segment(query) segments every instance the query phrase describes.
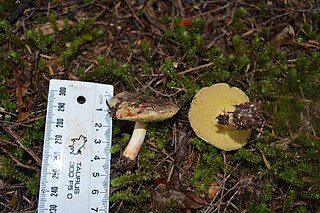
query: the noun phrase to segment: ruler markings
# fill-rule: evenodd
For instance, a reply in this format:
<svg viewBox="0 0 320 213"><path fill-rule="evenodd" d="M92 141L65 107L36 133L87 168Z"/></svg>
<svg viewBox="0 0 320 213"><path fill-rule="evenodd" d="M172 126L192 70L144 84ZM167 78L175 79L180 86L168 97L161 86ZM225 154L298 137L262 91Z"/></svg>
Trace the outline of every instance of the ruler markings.
<svg viewBox="0 0 320 213"><path fill-rule="evenodd" d="M51 80L49 89L46 125L43 153L43 160L41 176L39 199L38 212L53 212L57 213L66 212L109 212L109 202L108 202L110 178L110 156L109 148L111 144L111 135L112 119L106 103L113 95L113 86L83 82L56 80ZM79 97L84 98L84 102L80 104Z"/></svg>

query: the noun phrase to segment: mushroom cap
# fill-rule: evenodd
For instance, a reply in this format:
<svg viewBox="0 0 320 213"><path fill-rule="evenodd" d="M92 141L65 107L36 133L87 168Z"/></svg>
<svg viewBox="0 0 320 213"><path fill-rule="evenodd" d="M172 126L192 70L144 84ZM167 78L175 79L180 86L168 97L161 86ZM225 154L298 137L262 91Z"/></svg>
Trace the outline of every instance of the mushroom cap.
<svg viewBox="0 0 320 213"><path fill-rule="evenodd" d="M161 99L157 99L151 96L147 96L139 94L135 94L127 92L121 92L110 99L109 105L113 113L114 118L121 120L133 121L138 122L159 122L170 118L178 112L179 108L174 103Z"/></svg>
<svg viewBox="0 0 320 213"><path fill-rule="evenodd" d="M218 148L227 151L238 149L245 145L251 133L251 130L238 130L226 125L221 125L217 123L216 117L224 112L235 111L235 105L250 101L245 93L238 88L229 86L228 84L222 83L218 83L206 88L202 88L195 96L191 104L188 116L191 126L198 137Z"/></svg>

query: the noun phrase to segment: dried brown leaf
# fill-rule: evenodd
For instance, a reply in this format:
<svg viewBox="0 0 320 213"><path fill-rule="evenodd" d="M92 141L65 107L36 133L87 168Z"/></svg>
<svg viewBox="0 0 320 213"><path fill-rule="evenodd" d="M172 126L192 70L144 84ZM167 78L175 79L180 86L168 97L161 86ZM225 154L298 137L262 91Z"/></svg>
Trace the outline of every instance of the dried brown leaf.
<svg viewBox="0 0 320 213"><path fill-rule="evenodd" d="M275 44L276 45L281 43L282 42L292 40L295 36L295 32L293 27L289 24L281 24L271 29L273 30L271 33L271 43Z"/></svg>
<svg viewBox="0 0 320 213"><path fill-rule="evenodd" d="M166 203L169 201L174 200L177 204L178 208L183 209L197 209L202 208L205 204L206 206L207 202L205 199L203 194L197 193L193 191L188 190L180 189L180 187L173 184L167 183L162 183L157 186L155 191L153 193L153 198L152 202L154 207L157 209L161 210L165 209Z"/></svg>
<svg viewBox="0 0 320 213"><path fill-rule="evenodd" d="M215 198L220 191L221 190L221 186L216 182L212 182L208 189L208 197L211 199Z"/></svg>

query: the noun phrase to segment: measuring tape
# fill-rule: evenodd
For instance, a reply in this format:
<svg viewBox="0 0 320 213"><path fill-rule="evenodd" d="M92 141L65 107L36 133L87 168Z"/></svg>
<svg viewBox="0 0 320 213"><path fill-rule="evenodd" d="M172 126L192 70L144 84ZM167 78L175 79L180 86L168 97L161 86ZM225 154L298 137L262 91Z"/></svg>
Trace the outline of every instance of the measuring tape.
<svg viewBox="0 0 320 213"><path fill-rule="evenodd" d="M49 88L47 112L42 164L38 210L39 213L65 213L70 212L79 213L102 212L109 212L109 204L108 200L109 194L110 170L110 154L109 149L111 145L112 123L112 118L106 102L113 96L113 86L109 85L77 81L59 80L51 80Z"/></svg>

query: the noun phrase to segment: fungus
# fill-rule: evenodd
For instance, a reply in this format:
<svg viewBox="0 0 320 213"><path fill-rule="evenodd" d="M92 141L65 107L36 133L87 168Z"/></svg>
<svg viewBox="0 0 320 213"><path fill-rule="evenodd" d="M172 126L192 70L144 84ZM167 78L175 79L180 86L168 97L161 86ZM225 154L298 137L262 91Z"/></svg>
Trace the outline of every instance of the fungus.
<svg viewBox="0 0 320 213"><path fill-rule="evenodd" d="M157 99L150 96L146 96L138 94L134 94L127 92L123 92L111 98L111 99L108 103L111 109L114 118L119 120L134 121L135 123L134 129L130 140L127 146L124 151L123 155L129 159L134 160L138 154L145 137L146 133L147 126L149 122L158 122L163 121L170 118L176 114L179 109L174 103L166 101L162 99Z"/></svg>
<svg viewBox="0 0 320 213"><path fill-rule="evenodd" d="M202 88L195 96L191 104L188 116L190 124L197 136L216 147L226 151L234 150L240 148L246 144L252 130L245 130L247 129L240 130L228 125L222 125L224 120L217 120L217 116L224 112L230 112L235 111L235 106L244 103L249 102L249 99L245 93L236 87L231 87L227 84L223 83L218 83L210 87Z"/></svg>

